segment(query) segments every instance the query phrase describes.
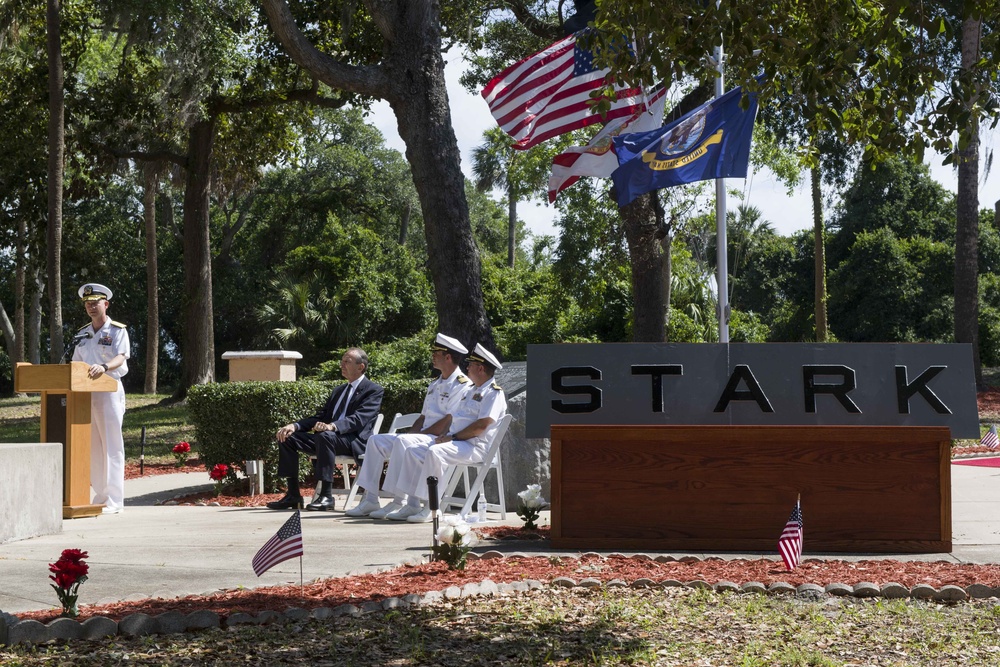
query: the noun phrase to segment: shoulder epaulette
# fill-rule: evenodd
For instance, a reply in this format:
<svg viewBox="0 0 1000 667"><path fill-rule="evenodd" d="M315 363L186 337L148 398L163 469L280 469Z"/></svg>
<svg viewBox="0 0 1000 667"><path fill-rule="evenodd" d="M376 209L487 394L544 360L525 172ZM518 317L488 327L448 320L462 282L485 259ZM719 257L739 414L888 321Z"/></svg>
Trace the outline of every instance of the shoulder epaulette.
<svg viewBox="0 0 1000 667"><path fill-rule="evenodd" d="M496 390L501 390L501 388L495 381L491 383L491 387Z"/></svg>
<svg viewBox="0 0 1000 667"><path fill-rule="evenodd" d="M456 382L460 384L464 384L468 382L469 380L465 375L459 374L456 378Z"/></svg>
<svg viewBox="0 0 1000 667"><path fill-rule="evenodd" d="M112 320L111 325L115 327L124 329L126 326L125 324Z"/></svg>
<svg viewBox="0 0 1000 667"><path fill-rule="evenodd" d="M88 323L79 328L78 331L82 331L84 330L92 324Z"/></svg>

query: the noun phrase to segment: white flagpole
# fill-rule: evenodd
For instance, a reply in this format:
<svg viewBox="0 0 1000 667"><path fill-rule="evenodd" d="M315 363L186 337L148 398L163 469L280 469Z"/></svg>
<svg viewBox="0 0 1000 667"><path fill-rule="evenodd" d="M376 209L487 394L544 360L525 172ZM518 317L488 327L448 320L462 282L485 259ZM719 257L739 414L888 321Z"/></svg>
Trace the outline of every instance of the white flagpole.
<svg viewBox="0 0 1000 667"><path fill-rule="evenodd" d="M716 190L717 264L718 317L719 337L719 343L729 343L729 320L730 310L728 294L728 270L725 179L719 178L715 179ZM715 82L715 97L719 99L724 93L723 65L724 53L720 36L720 45L715 48L714 54L718 73Z"/></svg>

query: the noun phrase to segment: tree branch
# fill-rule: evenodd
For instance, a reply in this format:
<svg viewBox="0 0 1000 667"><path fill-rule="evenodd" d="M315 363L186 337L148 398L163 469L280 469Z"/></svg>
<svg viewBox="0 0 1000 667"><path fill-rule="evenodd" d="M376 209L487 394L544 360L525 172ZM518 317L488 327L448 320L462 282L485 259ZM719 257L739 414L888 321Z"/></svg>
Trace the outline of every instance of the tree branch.
<svg viewBox="0 0 1000 667"><path fill-rule="evenodd" d="M302 33L297 26L285 0L261 0L274 33L295 62L332 88L363 95L379 98L385 98L388 90L388 81L380 66L357 67L348 65L318 50Z"/></svg>
<svg viewBox="0 0 1000 667"><path fill-rule="evenodd" d="M347 98L343 97L330 98L318 93L318 79L314 78L314 85L310 90L299 89L283 92L277 92L264 96L242 99L237 102L224 97L216 97L208 103L212 113L237 113L270 106L274 106L288 102L305 102L326 108L340 108L347 104Z"/></svg>
<svg viewBox="0 0 1000 667"><path fill-rule="evenodd" d="M547 23L539 19L530 11L525 3L521 0L506 0L504 3L511 11L520 24L531 33L538 37L555 41L557 41L565 36L562 25Z"/></svg>
<svg viewBox="0 0 1000 667"><path fill-rule="evenodd" d="M396 37L392 22L387 19L387 15L393 8L394 3L390 0L364 0L373 21L383 39L389 42L395 41Z"/></svg>
<svg viewBox="0 0 1000 667"><path fill-rule="evenodd" d="M187 168L187 157L169 150L146 151L122 149L102 144L96 144L118 159L130 159L140 162L148 163L168 161L184 168Z"/></svg>

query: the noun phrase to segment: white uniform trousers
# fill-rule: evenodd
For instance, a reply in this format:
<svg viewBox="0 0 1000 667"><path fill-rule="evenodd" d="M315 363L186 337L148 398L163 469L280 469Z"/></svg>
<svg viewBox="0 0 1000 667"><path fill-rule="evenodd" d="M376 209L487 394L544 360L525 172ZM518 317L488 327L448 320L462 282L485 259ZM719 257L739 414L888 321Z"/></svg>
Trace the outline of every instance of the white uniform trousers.
<svg viewBox="0 0 1000 667"><path fill-rule="evenodd" d="M91 397L91 483L94 493L93 503L106 505L110 509L121 509L124 505L124 484L125 456L122 429L123 418L125 411L125 392L119 379L117 392L92 392Z"/></svg>
<svg viewBox="0 0 1000 667"><path fill-rule="evenodd" d="M461 463L480 463L485 455L485 448L466 441L453 441L445 443L435 444L419 453L415 449L407 450L405 467L411 474L402 482L401 487L403 491L423 501L428 500L427 478L433 476L439 479L439 494L443 493L446 481L444 477L449 466Z"/></svg>
<svg viewBox="0 0 1000 667"><path fill-rule="evenodd" d="M426 451L434 441L436 436L418 433L416 434L404 434L400 436L396 443L390 459L383 488L398 497L410 496L413 501L412 491L413 481L420 471Z"/></svg>
<svg viewBox="0 0 1000 667"><path fill-rule="evenodd" d="M365 454L357 478L357 484L364 489L367 497L373 500L378 498L379 485L384 467L385 462L393 451L393 445L400 435L394 434L372 434L366 442Z"/></svg>

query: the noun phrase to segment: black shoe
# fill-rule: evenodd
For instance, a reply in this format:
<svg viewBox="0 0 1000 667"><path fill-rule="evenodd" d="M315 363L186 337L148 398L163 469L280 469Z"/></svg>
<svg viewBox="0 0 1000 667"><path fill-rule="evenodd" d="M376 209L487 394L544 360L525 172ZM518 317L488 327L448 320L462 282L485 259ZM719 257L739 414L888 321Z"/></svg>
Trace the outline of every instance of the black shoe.
<svg viewBox="0 0 1000 667"><path fill-rule="evenodd" d="M294 496L286 494L284 497L276 501L270 502L265 505L270 509L276 510L291 509L301 509L303 506L303 500L301 496L297 495Z"/></svg>
<svg viewBox="0 0 1000 667"><path fill-rule="evenodd" d="M306 506L306 510L313 511L318 511L335 510L335 501L333 496L327 496L319 495L313 502Z"/></svg>

